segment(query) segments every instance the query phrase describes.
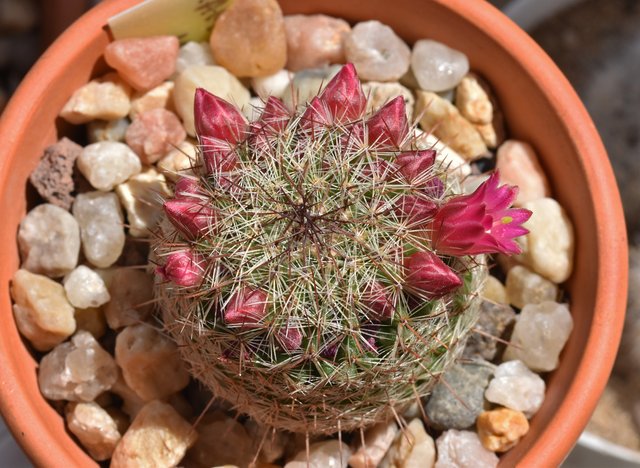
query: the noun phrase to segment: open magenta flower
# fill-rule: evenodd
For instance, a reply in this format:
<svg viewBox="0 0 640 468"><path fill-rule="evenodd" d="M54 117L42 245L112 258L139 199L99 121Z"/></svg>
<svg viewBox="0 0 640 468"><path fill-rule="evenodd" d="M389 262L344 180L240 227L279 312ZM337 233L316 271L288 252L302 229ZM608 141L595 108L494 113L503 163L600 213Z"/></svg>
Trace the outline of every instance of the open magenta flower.
<svg viewBox="0 0 640 468"><path fill-rule="evenodd" d="M427 252L417 252L405 258L404 263L405 271L405 288L410 292L425 296L431 299L435 299L443 296L455 290L462 285L462 279L434 253L426 251Z"/></svg>
<svg viewBox="0 0 640 468"><path fill-rule="evenodd" d="M165 264L156 268L156 273L165 280L170 281L179 286L190 287L196 286L200 284L202 280L204 272L204 260L197 254L190 250L172 252L167 258Z"/></svg>
<svg viewBox="0 0 640 468"><path fill-rule="evenodd" d="M436 213L432 225L432 245L441 254L461 256L489 253L517 254L522 251L513 238L529 233L522 225L532 215L530 210L510 207L518 192L517 187L506 185L499 186L499 176L497 170L471 194L456 196L447 201Z"/></svg>

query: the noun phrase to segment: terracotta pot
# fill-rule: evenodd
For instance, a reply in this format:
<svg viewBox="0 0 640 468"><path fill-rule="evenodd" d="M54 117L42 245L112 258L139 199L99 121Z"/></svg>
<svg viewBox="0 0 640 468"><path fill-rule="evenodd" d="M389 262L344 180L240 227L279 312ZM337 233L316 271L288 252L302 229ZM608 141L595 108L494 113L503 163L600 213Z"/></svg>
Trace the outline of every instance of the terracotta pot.
<svg viewBox="0 0 640 468"><path fill-rule="evenodd" d="M353 21L376 18L391 26L410 43L425 36L444 42L467 53L473 67L494 85L513 136L532 143L539 153L554 190L554 194L573 219L577 234L575 273L567 284L575 326L558 368L548 379L548 390L544 406L532 420L530 433L502 459L502 466L557 466L573 446L589 417L609 375L621 333L626 298L627 270L626 238L620 200L606 153L588 115L563 75L531 39L488 3L464 0L369 0L365 2L334 0L280 0L286 13L327 13ZM109 15L135 4L138 0L115 0L104 2L84 16L54 43L26 78L4 113L0 126L0 211L4 221L0 230L1 262L0 314L3 325L0 348L3 359L0 369L0 407L13 434L36 465L71 466L94 464L64 430L64 421L40 395L36 379L36 362L20 337L13 320L8 284L19 263L15 234L26 207L26 181L44 148L69 130L56 116L73 91L105 68L100 56L110 37L103 27Z"/></svg>

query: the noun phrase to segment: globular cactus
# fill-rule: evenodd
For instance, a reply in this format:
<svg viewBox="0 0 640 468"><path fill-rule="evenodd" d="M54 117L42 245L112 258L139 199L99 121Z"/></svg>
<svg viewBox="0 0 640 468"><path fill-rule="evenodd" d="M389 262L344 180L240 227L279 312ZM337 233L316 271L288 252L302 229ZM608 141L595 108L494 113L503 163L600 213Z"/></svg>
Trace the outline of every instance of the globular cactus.
<svg viewBox="0 0 640 468"><path fill-rule="evenodd" d="M521 226L531 213L509 208L517 189L499 184L495 173L471 195L459 195L436 160L435 150L417 150L400 96L370 115L365 114L367 101L353 66L347 64L319 95L298 113L290 113L278 99L268 98L260 118L251 124L229 103L201 89L196 91L195 117L199 143L199 162L192 176L178 180L174 197L163 204L167 220L155 239L153 248L158 264L157 292L166 329L175 339L194 376L243 413L276 428L309 433L331 433L356 429L391 417L428 393L440 374L457 358L477 316L478 292L486 272L483 253L519 251L513 238L526 232Z"/></svg>

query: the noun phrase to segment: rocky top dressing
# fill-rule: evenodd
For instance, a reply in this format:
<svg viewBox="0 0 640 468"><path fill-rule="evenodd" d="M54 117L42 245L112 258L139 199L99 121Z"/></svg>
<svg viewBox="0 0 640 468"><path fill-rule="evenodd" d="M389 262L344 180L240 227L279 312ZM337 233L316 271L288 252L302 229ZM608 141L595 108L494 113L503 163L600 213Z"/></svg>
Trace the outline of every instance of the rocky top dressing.
<svg viewBox="0 0 640 468"><path fill-rule="evenodd" d="M571 222L553 196L533 148L525 142L506 140L499 107L488 83L470 71L465 55L426 38L409 47L391 28L375 20L352 25L323 15L283 17L276 2L268 0L237 0L216 22L209 44L190 42L179 47L175 36L115 41L105 51L106 62L115 70L78 89L60 112L70 123L87 124L88 142L80 146L65 139L48 149L31 180L45 202L33 208L21 223L18 238L23 263L10 285L18 328L37 350L43 352L38 381L45 398L63 402L67 426L94 460L111 460L113 467L144 463L154 466L209 466L227 464L245 466L253 461L280 466L491 466L528 431L528 422L544 400L544 381L537 373L552 371L572 327L570 311L562 301L561 284L571 273L574 238ZM197 257L159 257L145 247L155 232L176 232L163 214L163 201L173 193L173 202L195 194L199 160L195 138L199 123L193 112L197 87L233 103L254 126L270 96L282 99L287 116L319 94L346 62L352 63L363 83L367 109L374 113L401 95L403 117L417 120L415 151L435 151L433 164L440 168L451 199L453 187L468 195L467 203L497 180L481 169L495 164L503 182L521 187L514 205L534 213L524 225L530 232L499 252L520 253L514 257L500 257L480 292L480 316L461 359L440 376L430 396L418 400L395 419L334 438L299 435L273 429L235 413L222 401L209 408L210 395L191 380L175 343L162 333L153 310L153 263L166 280L189 287L199 281ZM226 308L228 323L240 316L239 328L261 310L238 300ZM211 214L187 212L181 235L189 237L200 224L209 230ZM304 338L291 329L278 338L282 348L295 353ZM185 213L180 204L164 204L174 220ZM455 238L436 242L443 252L456 247ZM72 174L85 177L76 187Z"/></svg>

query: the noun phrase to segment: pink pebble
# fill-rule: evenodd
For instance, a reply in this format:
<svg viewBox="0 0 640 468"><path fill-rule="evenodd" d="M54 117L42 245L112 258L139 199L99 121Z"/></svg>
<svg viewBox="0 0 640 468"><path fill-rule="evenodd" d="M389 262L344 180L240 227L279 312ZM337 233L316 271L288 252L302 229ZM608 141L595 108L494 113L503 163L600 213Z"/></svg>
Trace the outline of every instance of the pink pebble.
<svg viewBox="0 0 640 468"><path fill-rule="evenodd" d="M170 77L174 72L179 49L179 42L176 36L155 36L154 37L121 39L110 43L105 50L104 55L106 62L118 72L121 77L137 90L142 91L148 90L157 86Z"/></svg>
<svg viewBox="0 0 640 468"><path fill-rule="evenodd" d="M173 113L165 109L160 108L150 110L139 115L128 128L125 136L126 142L138 155L144 164L151 164L159 160L171 150L185 140L186 136L186 132L177 116Z"/></svg>

